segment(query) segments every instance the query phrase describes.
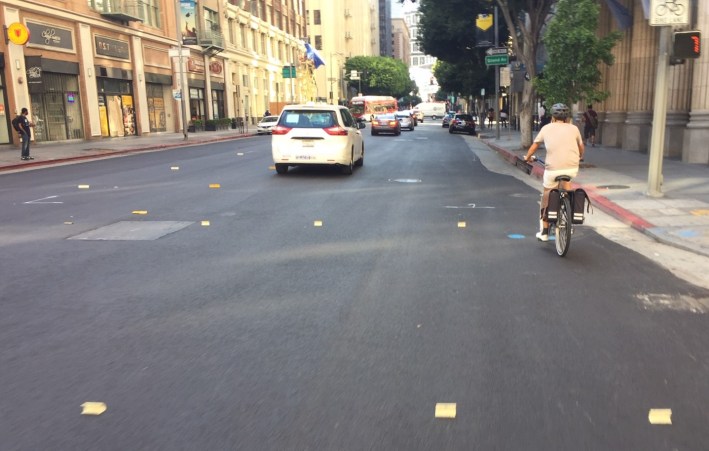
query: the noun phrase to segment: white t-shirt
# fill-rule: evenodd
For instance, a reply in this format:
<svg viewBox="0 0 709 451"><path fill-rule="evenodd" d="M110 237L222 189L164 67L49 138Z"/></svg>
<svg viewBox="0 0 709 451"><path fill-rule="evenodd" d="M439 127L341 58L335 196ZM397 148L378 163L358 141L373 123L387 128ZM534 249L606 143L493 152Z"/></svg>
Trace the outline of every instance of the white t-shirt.
<svg viewBox="0 0 709 451"><path fill-rule="evenodd" d="M583 141L578 128L573 124L561 122L552 122L542 127L540 131L534 140L537 143L544 143L546 150L545 168L551 170L573 169L578 168L580 159L579 148Z"/></svg>

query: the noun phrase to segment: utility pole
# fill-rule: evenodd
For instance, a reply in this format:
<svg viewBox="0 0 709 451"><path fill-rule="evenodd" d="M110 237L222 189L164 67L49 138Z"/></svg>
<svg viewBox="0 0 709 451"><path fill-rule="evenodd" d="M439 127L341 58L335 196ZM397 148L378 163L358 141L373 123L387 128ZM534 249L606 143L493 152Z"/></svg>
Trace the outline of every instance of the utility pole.
<svg viewBox="0 0 709 451"><path fill-rule="evenodd" d="M652 125L648 175L648 184L647 195L651 197L662 197L662 169L667 107L669 68L669 51L671 34L671 30L670 26L661 26L660 33L659 50L657 64L656 80L654 94L653 118Z"/></svg>
<svg viewBox="0 0 709 451"><path fill-rule="evenodd" d="M182 33L180 23L181 23L180 10L180 0L175 0L176 27L177 33L179 70L180 76L180 95L182 118L182 128L184 140L188 140L187 121L187 113L185 101L185 79L183 59Z"/></svg>
<svg viewBox="0 0 709 451"><path fill-rule="evenodd" d="M500 66L495 64L495 109L494 107L496 122L496 139L500 140L500 121L499 102L500 80ZM498 8L497 4L494 8L494 47L496 50L499 46L499 39L498 16Z"/></svg>

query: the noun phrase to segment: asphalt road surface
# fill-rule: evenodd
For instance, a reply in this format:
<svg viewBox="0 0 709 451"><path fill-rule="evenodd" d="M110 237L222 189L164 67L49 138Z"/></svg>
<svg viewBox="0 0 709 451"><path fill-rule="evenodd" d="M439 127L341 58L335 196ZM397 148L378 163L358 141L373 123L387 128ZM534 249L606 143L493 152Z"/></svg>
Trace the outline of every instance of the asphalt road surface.
<svg viewBox="0 0 709 451"><path fill-rule="evenodd" d="M709 364L708 290L687 283L653 261L598 234L591 225L576 227L568 257L558 258L551 243L536 242L539 191L514 176L489 171L476 155L485 147L473 137L450 134L437 123L426 123L398 137L365 135L365 164L348 177L331 168L296 168L279 177L271 167L269 136L2 175L0 184L0 450L676 450L709 449ZM88 402L104 403L105 412L91 416Z"/></svg>

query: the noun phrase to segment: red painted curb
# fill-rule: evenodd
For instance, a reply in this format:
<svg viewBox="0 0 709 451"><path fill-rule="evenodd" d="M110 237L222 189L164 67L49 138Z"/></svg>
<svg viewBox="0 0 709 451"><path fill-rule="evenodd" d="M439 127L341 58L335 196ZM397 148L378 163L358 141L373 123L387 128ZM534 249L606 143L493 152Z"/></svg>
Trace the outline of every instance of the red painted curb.
<svg viewBox="0 0 709 451"><path fill-rule="evenodd" d="M585 185L574 184L574 188L579 187L583 189L587 192L592 203L599 206L601 210L609 214L624 223L639 231L645 231L655 227L653 224L621 207L606 197L602 195L596 187ZM516 164L518 155L511 151L498 146L492 143L483 140L483 142L502 156L506 160L512 164ZM543 178L544 168L541 164L534 164L531 175L541 179Z"/></svg>
<svg viewBox="0 0 709 451"><path fill-rule="evenodd" d="M604 211L615 217L615 218L639 231L644 231L655 227L653 224L638 216L624 209L609 199L599 193L597 188L589 186L581 186L588 194L592 202L598 205Z"/></svg>

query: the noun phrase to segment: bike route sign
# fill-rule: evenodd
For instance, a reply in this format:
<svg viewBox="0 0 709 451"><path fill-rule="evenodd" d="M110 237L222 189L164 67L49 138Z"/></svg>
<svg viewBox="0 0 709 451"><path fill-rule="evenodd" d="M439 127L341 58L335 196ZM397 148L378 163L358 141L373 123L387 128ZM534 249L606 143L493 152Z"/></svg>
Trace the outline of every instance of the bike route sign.
<svg viewBox="0 0 709 451"><path fill-rule="evenodd" d="M690 0L651 0L650 7L650 20L649 24L652 26L681 26L690 24Z"/></svg>

